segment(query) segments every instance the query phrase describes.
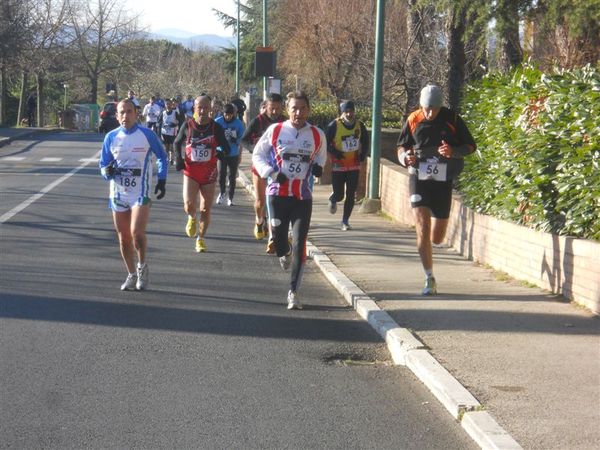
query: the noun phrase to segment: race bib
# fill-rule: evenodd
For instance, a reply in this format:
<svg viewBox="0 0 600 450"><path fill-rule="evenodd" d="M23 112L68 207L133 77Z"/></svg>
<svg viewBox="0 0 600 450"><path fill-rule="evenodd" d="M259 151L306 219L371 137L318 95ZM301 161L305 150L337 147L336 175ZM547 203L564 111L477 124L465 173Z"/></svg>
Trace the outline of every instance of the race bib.
<svg viewBox="0 0 600 450"><path fill-rule="evenodd" d="M139 188L141 179L141 169L137 168L116 168L115 173L114 181L118 192L123 193L127 193L135 190Z"/></svg>
<svg viewBox="0 0 600 450"><path fill-rule="evenodd" d="M431 161L420 162L418 169L418 180L424 180L447 181L447 163L441 163L435 160L429 160Z"/></svg>
<svg viewBox="0 0 600 450"><path fill-rule="evenodd" d="M196 162L208 162L211 158L211 147L201 144L193 146L189 145L187 147L187 153L189 154L191 161Z"/></svg>
<svg viewBox="0 0 600 450"><path fill-rule="evenodd" d="M281 171L290 179L302 179L306 178L310 164L310 155L304 155L296 153L287 152L282 154L283 163Z"/></svg>
<svg viewBox="0 0 600 450"><path fill-rule="evenodd" d="M359 148L359 139L354 136L345 136L343 137L342 138L342 151L345 152L350 152L357 151Z"/></svg>

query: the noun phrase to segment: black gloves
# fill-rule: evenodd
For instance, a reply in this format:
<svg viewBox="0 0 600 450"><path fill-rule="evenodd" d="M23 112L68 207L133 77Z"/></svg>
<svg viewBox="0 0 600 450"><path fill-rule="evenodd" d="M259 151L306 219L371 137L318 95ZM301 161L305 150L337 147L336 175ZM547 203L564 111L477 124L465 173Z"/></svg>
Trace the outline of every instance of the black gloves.
<svg viewBox="0 0 600 450"><path fill-rule="evenodd" d="M175 167L176 171L181 171L184 167L184 159L179 155L178 154L176 158Z"/></svg>
<svg viewBox="0 0 600 450"><path fill-rule="evenodd" d="M280 184L281 184L285 183L288 179L286 175L281 172L277 172L277 176L276 174L275 181Z"/></svg>
<svg viewBox="0 0 600 450"><path fill-rule="evenodd" d="M344 157L344 153L341 151L334 148L333 148L328 151L337 159L343 159Z"/></svg>
<svg viewBox="0 0 600 450"><path fill-rule="evenodd" d="M313 164L312 169L311 168L312 173L315 177L319 178L322 176L323 172L323 167L322 167L317 164Z"/></svg>
<svg viewBox="0 0 600 450"><path fill-rule="evenodd" d="M115 165L116 161L113 160L109 165L104 168L107 178L113 178L115 174Z"/></svg>
<svg viewBox="0 0 600 450"><path fill-rule="evenodd" d="M155 188L154 193L157 194L157 199L161 199L165 196L166 190L165 183L166 185L166 180L164 179L162 180L158 180L158 181ZM159 190L160 192L158 195Z"/></svg>

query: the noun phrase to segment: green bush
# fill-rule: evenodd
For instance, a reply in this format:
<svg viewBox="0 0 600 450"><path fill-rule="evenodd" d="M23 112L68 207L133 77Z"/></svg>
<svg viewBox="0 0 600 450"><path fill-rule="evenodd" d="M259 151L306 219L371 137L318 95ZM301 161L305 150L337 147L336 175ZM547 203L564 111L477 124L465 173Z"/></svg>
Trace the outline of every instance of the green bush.
<svg viewBox="0 0 600 450"><path fill-rule="evenodd" d="M311 102L311 114L308 121L324 130L330 122L340 115L338 105L331 103ZM397 110L385 109L382 112L382 128L401 128L403 121L402 112ZM356 105L356 115L358 119L365 123L366 126L370 128L372 123L372 107L364 105Z"/></svg>
<svg viewBox="0 0 600 450"><path fill-rule="evenodd" d="M467 89L464 115L478 145L478 153L468 158L458 186L470 207L477 211L544 231L590 239L600 240L600 69L588 66L575 70L556 70L551 74L545 74L527 64L508 75L491 74Z"/></svg>

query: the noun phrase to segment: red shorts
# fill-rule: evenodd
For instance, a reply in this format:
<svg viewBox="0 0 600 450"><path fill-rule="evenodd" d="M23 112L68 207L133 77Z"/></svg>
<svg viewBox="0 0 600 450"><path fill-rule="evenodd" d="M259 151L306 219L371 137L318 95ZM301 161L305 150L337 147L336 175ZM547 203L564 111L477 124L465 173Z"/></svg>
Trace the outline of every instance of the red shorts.
<svg viewBox="0 0 600 450"><path fill-rule="evenodd" d="M216 161L214 162L210 161L206 163L194 164L189 164L187 161L183 170L184 175L196 181L200 185L212 184L216 181L218 174L218 170L217 166Z"/></svg>

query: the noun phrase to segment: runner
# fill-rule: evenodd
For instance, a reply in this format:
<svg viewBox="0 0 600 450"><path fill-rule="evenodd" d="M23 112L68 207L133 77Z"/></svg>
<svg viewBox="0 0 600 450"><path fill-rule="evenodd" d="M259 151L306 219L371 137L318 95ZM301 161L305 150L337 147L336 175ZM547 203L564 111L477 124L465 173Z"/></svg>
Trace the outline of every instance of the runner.
<svg viewBox="0 0 600 450"><path fill-rule="evenodd" d="M432 243L439 244L443 242L446 233L452 198L452 181L458 177L464 166L464 157L474 152L476 148L474 140L462 118L448 108L443 107L443 92L437 85L427 85L420 91L420 109L410 114L401 132L398 142L398 158L401 165L409 168L409 194L416 226L417 246L426 277L423 295L437 295L437 286L433 271L433 258Z"/></svg>
<svg viewBox="0 0 600 450"><path fill-rule="evenodd" d="M332 185L333 191L329 198L329 210L331 214L335 214L337 210L337 203L345 198L341 227L343 231L351 230L349 219L355 203L355 195L358 183L361 165L369 151L369 137L365 125L360 121L356 120L354 101L345 101L340 104L340 117L331 122L327 128L328 151L331 157L332 169Z"/></svg>
<svg viewBox="0 0 600 450"><path fill-rule="evenodd" d="M252 159L258 173L264 178L268 177L267 193L271 211L270 221L277 256L283 269L288 270L291 264L291 274L290 289L287 296L287 309L303 309L297 293L306 259L306 243L312 211L312 195L310 179L312 175L321 177L326 159L326 139L323 131L307 122L310 106L308 97L302 91L288 94L287 109L290 119L284 122L271 125L262 136L255 146ZM292 247L288 241L288 230L291 223L292 229Z"/></svg>
<svg viewBox="0 0 600 450"><path fill-rule="evenodd" d="M271 124L283 122L286 119L282 116L283 108L283 99L280 94L270 93L266 101L265 112L258 115L251 121L242 138L242 142L248 145L251 153L253 148L265 131ZM265 213L266 199L266 180L260 176L253 165L251 170L255 195L254 210L255 208L255 217L254 236L258 240L264 239L265 235L269 232L269 238L266 252L272 254L275 250L270 230L265 225Z"/></svg>
<svg viewBox="0 0 600 450"><path fill-rule="evenodd" d="M215 120L223 129L230 146L230 150L229 155L224 157L218 161L219 179L220 194L217 198L216 204L220 204L225 201L226 195L226 185L227 173L229 170L229 190L227 200L228 206L234 206L233 200L236 186L237 172L241 157L239 146L243 133L244 135L245 128L242 122L237 116L237 111L234 105L230 103L225 105L223 109L224 115L220 116Z"/></svg>
<svg viewBox="0 0 600 450"><path fill-rule="evenodd" d="M148 129L138 126L136 108L131 100L126 99L117 104L117 118L122 126L107 133L103 144L99 166L103 177L110 182L110 190L109 205L112 211L113 220L120 244L120 251L128 273L126 280L121 286L121 290L146 289L149 284L149 270L146 261L147 240L146 231L151 205L149 187L152 174L151 165L151 152L157 157L158 181L154 190L157 199L163 198L166 191L165 185L167 174L167 157L162 145L156 135ZM136 267L135 260L136 252L138 261Z"/></svg>
<svg viewBox="0 0 600 450"><path fill-rule="evenodd" d="M184 172L183 183L183 191L184 209L188 216L186 228L186 233L189 237L196 238L195 248L197 252L206 252L204 237L210 223L210 214L215 192L215 184L218 172L217 165L217 159L229 154L230 148L222 127L210 118L211 100L208 95L201 95L195 99L193 118L188 120L182 125L174 143L176 158L176 170ZM200 221L197 220L198 205L200 209ZM217 147L221 147L222 151L217 152ZM184 150L184 156L182 156L182 146Z"/></svg>
<svg viewBox="0 0 600 450"><path fill-rule="evenodd" d="M145 118L146 122L146 127L154 131L158 136L159 132L157 127L157 123L162 110L160 108L156 103L155 96L151 96L150 102L144 106L142 114Z"/></svg>
<svg viewBox="0 0 600 450"><path fill-rule="evenodd" d="M173 166L175 159L173 149L173 143L178 131L178 126L179 122L177 110L175 109L172 101L167 98L166 105L166 110L162 114L162 122L161 132L163 141L169 157L169 163Z"/></svg>

